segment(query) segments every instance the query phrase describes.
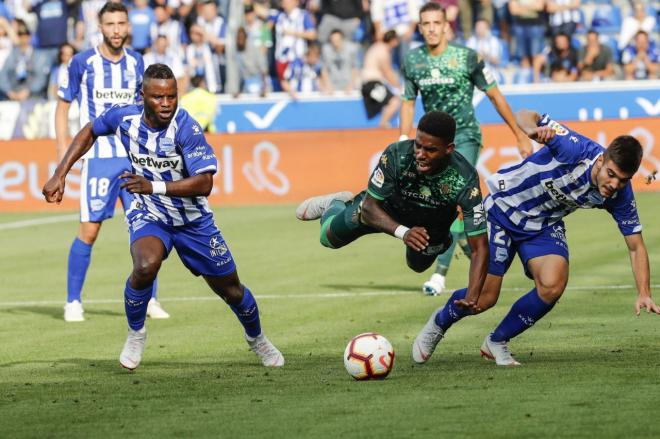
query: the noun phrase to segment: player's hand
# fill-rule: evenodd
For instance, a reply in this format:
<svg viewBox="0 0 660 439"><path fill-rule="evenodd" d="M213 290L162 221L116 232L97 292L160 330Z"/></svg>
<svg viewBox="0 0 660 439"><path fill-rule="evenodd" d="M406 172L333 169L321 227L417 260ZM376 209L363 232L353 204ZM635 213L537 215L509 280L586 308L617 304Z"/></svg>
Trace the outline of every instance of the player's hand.
<svg viewBox="0 0 660 439"><path fill-rule="evenodd" d="M544 144L548 142L555 137L556 131L552 127L548 126L543 126L535 128L532 138L538 142Z"/></svg>
<svg viewBox="0 0 660 439"><path fill-rule="evenodd" d="M45 200L49 203L55 203L59 204L63 197L65 186L65 179L54 175L46 182L42 190Z"/></svg>
<svg viewBox="0 0 660 439"><path fill-rule="evenodd" d="M129 172L125 172L119 177L124 181L119 187L124 188L130 193L135 194L152 194L152 183L144 177Z"/></svg>
<svg viewBox="0 0 660 439"><path fill-rule="evenodd" d="M482 310L478 305L479 294L472 294L468 293L464 299L456 300L454 301L454 305L463 310L468 311L474 314L480 313Z"/></svg>
<svg viewBox="0 0 660 439"><path fill-rule="evenodd" d="M643 297L638 297L635 304L635 311L637 316L639 316L641 309L645 308L649 314L652 312L656 314L660 314L660 306L656 305L650 296L645 296Z"/></svg>
<svg viewBox="0 0 660 439"><path fill-rule="evenodd" d="M423 227L416 226L409 229L405 234L403 238L404 243L413 250L418 251L423 251L427 247L429 243L430 237L426 229Z"/></svg>

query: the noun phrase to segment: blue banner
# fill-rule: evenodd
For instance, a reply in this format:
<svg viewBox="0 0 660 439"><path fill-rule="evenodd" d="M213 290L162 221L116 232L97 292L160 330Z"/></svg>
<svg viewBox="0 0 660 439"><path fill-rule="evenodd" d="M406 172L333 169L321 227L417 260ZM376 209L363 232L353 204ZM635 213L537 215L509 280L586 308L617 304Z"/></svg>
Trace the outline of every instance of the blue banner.
<svg viewBox="0 0 660 439"><path fill-rule="evenodd" d="M618 81L616 82L553 84L538 84L527 86L502 86L501 89L514 111L525 108L551 114L553 118L563 121L576 121L649 117L660 117L660 81ZM253 98L232 99L227 97L219 98L219 106L215 121L216 129L221 132L290 131L304 130L357 129L377 127L378 117L368 121L360 96L317 96L296 101L290 100L287 95L279 94L265 99ZM485 124L503 123L487 96L479 92L473 100L478 120ZM416 121L424 113L419 98L415 110Z"/></svg>

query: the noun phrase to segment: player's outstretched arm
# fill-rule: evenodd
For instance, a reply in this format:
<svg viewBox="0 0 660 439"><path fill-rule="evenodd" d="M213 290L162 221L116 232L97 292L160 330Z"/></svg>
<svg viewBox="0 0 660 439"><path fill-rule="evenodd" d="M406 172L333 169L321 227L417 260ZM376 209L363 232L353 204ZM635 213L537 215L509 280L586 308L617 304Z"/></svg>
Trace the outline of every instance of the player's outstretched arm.
<svg viewBox="0 0 660 439"><path fill-rule="evenodd" d="M123 180L121 187L126 188L129 193L142 194L159 194L176 197L184 197L207 196L210 194L213 186L213 174L208 172L175 181L151 181L142 176L126 172L119 177Z"/></svg>
<svg viewBox="0 0 660 439"><path fill-rule="evenodd" d="M468 283L467 293L464 299L455 301L456 305L464 309L477 313L481 312L477 305L487 274L489 255L487 232L476 236L468 237L468 243L470 246L472 253L470 260L469 278Z"/></svg>
<svg viewBox="0 0 660 439"><path fill-rule="evenodd" d="M408 228L400 224L390 217L384 209L380 206L379 201L367 193L364 200L361 213L361 221L365 224L375 229L396 237L402 239L407 246L417 251L423 251L428 245L430 238L426 229L422 227L416 227Z"/></svg>
<svg viewBox="0 0 660 439"><path fill-rule="evenodd" d="M400 136L410 136L412 130L415 107L415 100L403 100L401 105L400 114Z"/></svg>
<svg viewBox="0 0 660 439"><path fill-rule="evenodd" d="M516 137L519 152L523 159L531 155L533 151L532 146L527 134L521 130L517 124L513 113L506 99L497 86L495 86L486 91L486 94L497 111Z"/></svg>
<svg viewBox="0 0 660 439"><path fill-rule="evenodd" d="M541 116L538 112L526 109L522 109L516 113L515 118L518 127L531 139L543 144L549 142L556 134L555 130L548 126L539 127L537 124L541 120Z"/></svg>
<svg viewBox="0 0 660 439"><path fill-rule="evenodd" d="M647 312L652 312L660 315L660 306L656 305L651 298L650 281L650 272L648 254L641 234L632 234L624 237L626 243L629 251L632 269L636 284L638 295L635 305L635 309L636 315L639 315L642 308L646 308Z"/></svg>
<svg viewBox="0 0 660 439"><path fill-rule="evenodd" d="M72 166L91 148L96 138L93 132L91 123L87 123L74 138L71 144L56 169L53 176L47 181L43 188L42 193L48 203L60 203L62 199L65 187L65 179Z"/></svg>

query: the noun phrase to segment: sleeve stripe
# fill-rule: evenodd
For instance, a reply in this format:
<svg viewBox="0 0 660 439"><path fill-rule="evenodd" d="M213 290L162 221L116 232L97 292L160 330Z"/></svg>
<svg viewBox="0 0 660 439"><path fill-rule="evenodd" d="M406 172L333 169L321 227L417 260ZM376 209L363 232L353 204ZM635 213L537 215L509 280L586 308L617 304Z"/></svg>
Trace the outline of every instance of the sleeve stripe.
<svg viewBox="0 0 660 439"><path fill-rule="evenodd" d="M369 189L367 189L367 193L374 198L380 201L382 201L385 199L384 197L377 194L376 194Z"/></svg>
<svg viewBox="0 0 660 439"><path fill-rule="evenodd" d="M217 167L214 165L209 165L209 166L199 169L195 171L195 174L199 174L212 171L217 171Z"/></svg>

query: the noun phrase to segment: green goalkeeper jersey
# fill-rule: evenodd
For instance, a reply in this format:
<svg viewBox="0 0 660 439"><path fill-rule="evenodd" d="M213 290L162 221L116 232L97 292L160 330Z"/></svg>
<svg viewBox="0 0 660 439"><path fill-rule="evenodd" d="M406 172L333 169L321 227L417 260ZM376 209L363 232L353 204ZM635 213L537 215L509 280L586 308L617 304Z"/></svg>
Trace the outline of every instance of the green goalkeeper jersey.
<svg viewBox="0 0 660 439"><path fill-rule="evenodd" d="M492 74L474 50L450 43L443 53L433 57L425 46L412 50L406 55L402 68L405 84L402 96L403 100L415 100L419 92L421 94L424 111L443 111L451 115L456 121L457 129L455 143L460 148L465 143L481 146L482 138L479 124L476 119L472 102L474 87L484 91L496 86L496 82Z"/></svg>
<svg viewBox="0 0 660 439"><path fill-rule="evenodd" d="M434 174L422 174L417 171L413 139L392 144L384 151L377 166L371 175L367 192L373 197L382 201L383 208L393 218L407 227L420 226L426 227L432 234L444 238L449 232L450 226L457 216L457 205L462 208L465 224L465 231L470 236L486 232L486 219L484 214L478 176L475 168L461 155L455 152L449 155L449 165L441 172Z"/></svg>

